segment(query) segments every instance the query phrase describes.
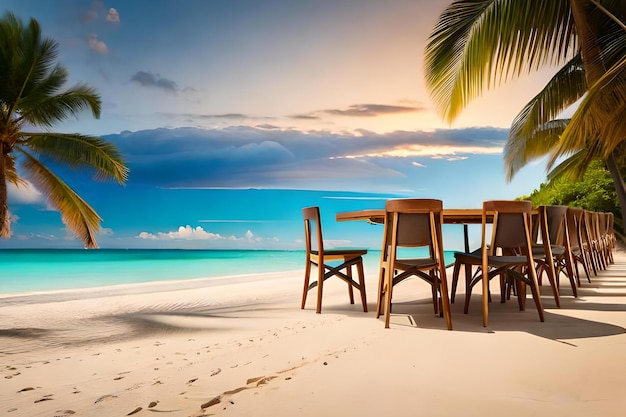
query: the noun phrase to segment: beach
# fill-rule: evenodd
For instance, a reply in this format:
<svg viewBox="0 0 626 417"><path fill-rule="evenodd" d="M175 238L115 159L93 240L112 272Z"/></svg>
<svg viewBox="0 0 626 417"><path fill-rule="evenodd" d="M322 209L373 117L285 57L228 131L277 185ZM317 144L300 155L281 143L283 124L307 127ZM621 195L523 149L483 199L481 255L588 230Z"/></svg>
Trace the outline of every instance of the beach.
<svg viewBox="0 0 626 417"><path fill-rule="evenodd" d="M529 296L526 311L520 312L514 299L502 305L496 297L490 305L490 325L483 328L480 310L480 289L474 294L468 315L463 314L463 284L452 307L453 331L447 331L444 320L433 314L429 285L413 279L395 288L391 329L375 318L377 269L366 268L369 313L363 313L358 303L350 306L345 285L339 279L326 281L322 314L315 314L315 291L310 292L306 308L301 311L302 271L267 273L217 279L159 282L0 297L0 416L123 416L127 415L208 416L373 416L386 414L400 416L501 416L543 415L558 416L622 416L626 401L622 393L626 383L626 252L617 249L614 264L582 284L577 300L572 296L566 280L561 279L561 309L556 307L545 278L541 291L546 317L542 324Z"/></svg>

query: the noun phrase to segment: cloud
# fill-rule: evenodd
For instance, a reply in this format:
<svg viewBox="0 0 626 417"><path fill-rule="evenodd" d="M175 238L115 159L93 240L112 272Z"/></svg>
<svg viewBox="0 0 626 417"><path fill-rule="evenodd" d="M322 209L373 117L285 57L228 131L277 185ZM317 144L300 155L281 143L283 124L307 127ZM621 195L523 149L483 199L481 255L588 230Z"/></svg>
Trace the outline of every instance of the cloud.
<svg viewBox="0 0 626 417"><path fill-rule="evenodd" d="M150 72L142 71L138 71L129 80L134 81L144 87L153 87L161 89L168 93L172 93L174 94L178 92L178 88L177 83L171 80L164 78L160 77L159 74L154 74Z"/></svg>
<svg viewBox="0 0 626 417"><path fill-rule="evenodd" d="M250 117L246 115L239 113L228 113L224 114L214 114L198 115L199 117L206 118L230 119L246 119Z"/></svg>
<svg viewBox="0 0 626 417"><path fill-rule="evenodd" d="M382 134L365 131L339 134L325 131L306 132L284 129L264 129L246 126L232 126L227 128L205 129L187 128L146 130L105 136L104 139L114 143L122 153L131 171L129 183L147 184L163 188L278 188L343 190L348 189L368 189L369 184L394 184L401 188L415 172L415 159L419 158L424 176L434 167L428 161L440 160L444 162L483 155L500 155L509 133L507 129L485 128L428 131L400 131Z"/></svg>
<svg viewBox="0 0 626 417"><path fill-rule="evenodd" d="M99 16L100 11L102 10L104 6L103 2L99 1L93 1L91 4L91 8L85 12L81 15L81 20L84 22L90 22L96 20Z"/></svg>
<svg viewBox="0 0 626 417"><path fill-rule="evenodd" d="M446 160L451 162L456 161L460 161L468 159L468 157L466 156L458 156L454 155L452 156L434 156L431 158L436 159L441 159Z"/></svg>
<svg viewBox="0 0 626 417"><path fill-rule="evenodd" d="M298 120L316 120L320 119L320 117L312 114L299 114L295 115L289 116L290 118Z"/></svg>
<svg viewBox="0 0 626 417"><path fill-rule="evenodd" d="M98 233L99 236L110 236L114 235L114 231L110 228L101 228Z"/></svg>
<svg viewBox="0 0 626 417"><path fill-rule="evenodd" d="M91 34L87 36L87 41L89 48L101 54L108 54L109 52L108 48L105 43L99 40L98 41L97 35L93 34Z"/></svg>
<svg viewBox="0 0 626 417"><path fill-rule="evenodd" d="M415 161L411 163L413 166L418 167L426 167L425 165Z"/></svg>
<svg viewBox="0 0 626 417"><path fill-rule="evenodd" d="M383 115L411 113L419 112L425 110L425 107L411 106L401 106L378 104L358 104L350 106L348 109L330 109L324 110L321 112L332 115L359 117L375 117Z"/></svg>
<svg viewBox="0 0 626 417"><path fill-rule="evenodd" d="M151 233L147 232L142 232L137 235L138 238L148 240L189 240L222 241L242 241L259 242L263 240L263 238L255 236L250 230L247 230L243 237L230 236L226 237L219 234L206 231L201 226L197 226L194 228L189 225L181 226L175 231Z"/></svg>
<svg viewBox="0 0 626 417"><path fill-rule="evenodd" d="M180 226L177 231L161 232L154 234L146 232L142 232L137 236L142 239L155 240L219 240L224 239L221 235L208 232L199 226L193 228L188 225L186 226Z"/></svg>
<svg viewBox="0 0 626 417"><path fill-rule="evenodd" d="M120 23L120 17L118 11L114 8L110 8L105 18L106 21L111 23L118 24Z"/></svg>
<svg viewBox="0 0 626 417"><path fill-rule="evenodd" d="M20 185L20 187L16 187L14 184L9 182L7 185L8 198L11 203L24 204L38 204L43 202L43 196L29 181L24 185Z"/></svg>

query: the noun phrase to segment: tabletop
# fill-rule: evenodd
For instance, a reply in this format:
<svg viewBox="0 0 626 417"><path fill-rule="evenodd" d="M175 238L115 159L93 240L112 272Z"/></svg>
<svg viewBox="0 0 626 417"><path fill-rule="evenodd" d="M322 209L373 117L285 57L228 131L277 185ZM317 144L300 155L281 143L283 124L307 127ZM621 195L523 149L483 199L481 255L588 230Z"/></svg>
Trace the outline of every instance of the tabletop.
<svg viewBox="0 0 626 417"><path fill-rule="evenodd" d="M449 224L482 224L482 209L444 209L442 213L444 223ZM385 209L364 209L366 210L361 210L346 212L340 212L336 214L336 221L350 221L355 220L368 221L372 223L384 223Z"/></svg>

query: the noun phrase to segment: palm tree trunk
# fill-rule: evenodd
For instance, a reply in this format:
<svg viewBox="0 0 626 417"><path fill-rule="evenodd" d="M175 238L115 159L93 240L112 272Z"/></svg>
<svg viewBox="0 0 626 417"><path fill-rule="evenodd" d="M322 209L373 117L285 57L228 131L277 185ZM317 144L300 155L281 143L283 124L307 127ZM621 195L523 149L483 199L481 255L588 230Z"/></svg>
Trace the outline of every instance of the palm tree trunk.
<svg viewBox="0 0 626 417"><path fill-rule="evenodd" d="M626 185L620 171L615 158L615 151L610 154L610 156L606 159L606 164L614 183L620 206L622 218L625 226L626 224ZM623 227L626 229L626 226Z"/></svg>
<svg viewBox="0 0 626 417"><path fill-rule="evenodd" d="M6 145L4 142L0 142L0 238L8 238L11 236L10 223L10 216L8 208L8 197L6 180L5 161L6 155L4 151Z"/></svg>

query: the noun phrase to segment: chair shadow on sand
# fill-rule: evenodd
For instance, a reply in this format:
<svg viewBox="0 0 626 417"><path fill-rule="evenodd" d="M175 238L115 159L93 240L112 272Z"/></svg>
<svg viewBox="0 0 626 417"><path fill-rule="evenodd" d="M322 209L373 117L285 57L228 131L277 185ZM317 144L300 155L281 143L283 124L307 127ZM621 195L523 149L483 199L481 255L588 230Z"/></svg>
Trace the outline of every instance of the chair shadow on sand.
<svg viewBox="0 0 626 417"><path fill-rule="evenodd" d="M592 320L580 317L582 315L588 316L590 312L626 312L626 303L607 303L601 302L605 297L626 297L626 265L612 265L610 269L593 278L591 284L586 283L578 289L579 293L577 298L573 297L570 289L562 287L560 309L555 306L550 288L546 286L541 287L541 296L545 312L545 322L537 321L532 300L529 300L525 311L519 311L517 303L511 300L501 304L498 290L492 290L493 298L489 305L491 319L488 327L484 328L481 321L480 294L475 294L471 302L468 314L463 314L463 304L458 302L452 305L452 314L455 331L484 333L505 332L503 331L524 332L540 337L557 341L618 335L626 333L625 327L605 322ZM430 306L430 300L423 299L409 302L395 303L393 307L394 324L421 328L445 330L445 324L442 319L433 315Z"/></svg>

